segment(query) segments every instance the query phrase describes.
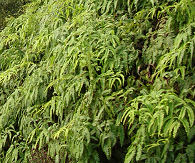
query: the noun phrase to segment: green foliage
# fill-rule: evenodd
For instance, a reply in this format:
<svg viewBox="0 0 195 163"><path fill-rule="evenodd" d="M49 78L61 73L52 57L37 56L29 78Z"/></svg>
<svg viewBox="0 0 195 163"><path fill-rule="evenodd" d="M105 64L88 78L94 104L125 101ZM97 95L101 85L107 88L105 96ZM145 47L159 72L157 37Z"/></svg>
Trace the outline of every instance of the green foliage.
<svg viewBox="0 0 195 163"><path fill-rule="evenodd" d="M128 150L126 157L126 162L130 162L135 157L136 161L145 159L148 163L154 154L157 160L162 160L164 163L171 156L167 156L170 152L170 148L167 146L171 145L176 144L175 139L179 138L185 135L189 137L190 133L190 129L194 123L194 113L193 109L195 105L194 101L188 99L184 99L178 98L176 94L162 90L156 91L152 91L151 93L143 92L144 94L130 101L129 106L126 110L123 116L123 121L128 123L129 133L131 137L131 144ZM143 155L148 155L147 158L141 157ZM179 130L184 130L181 134ZM159 154L159 150L164 152L160 153ZM190 156L188 159L191 160ZM175 155L171 157L176 157ZM138 119L135 117L139 117ZM171 158L174 160L175 158Z"/></svg>
<svg viewBox="0 0 195 163"><path fill-rule="evenodd" d="M24 8L23 6L27 3L31 1L29 0L0 0L0 31L5 27L7 22L8 22L10 17L17 17L21 14L22 14Z"/></svg>
<svg viewBox="0 0 195 163"><path fill-rule="evenodd" d="M195 105L194 98L195 94L194 89L194 49L195 39L194 35L195 29L194 21L195 17L193 1L187 0L174 1L140 0L127 1L123 0L65 0L49 0L45 1L35 0L25 5L25 12L17 18L10 18L6 26L0 33L0 162L40 162L70 162L91 163L111 160L115 158L115 148L119 149L118 161L131 162L194 162L194 111Z"/></svg>

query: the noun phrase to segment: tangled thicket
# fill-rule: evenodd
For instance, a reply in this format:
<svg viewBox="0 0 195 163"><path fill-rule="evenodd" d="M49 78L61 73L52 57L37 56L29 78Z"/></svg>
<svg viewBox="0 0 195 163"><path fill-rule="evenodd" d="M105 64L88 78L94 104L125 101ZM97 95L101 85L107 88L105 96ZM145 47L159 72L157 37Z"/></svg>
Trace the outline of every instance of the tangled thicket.
<svg viewBox="0 0 195 163"><path fill-rule="evenodd" d="M16 18L10 17L5 28L0 33L0 162L6 163L17 162L66 162L72 162L89 163L114 161L127 163L132 162L195 162L195 144L194 140L195 132L194 122L195 94L195 70L194 66L195 62L194 52L195 42L195 2L190 0L80 0L31 0L23 9L23 14Z"/></svg>

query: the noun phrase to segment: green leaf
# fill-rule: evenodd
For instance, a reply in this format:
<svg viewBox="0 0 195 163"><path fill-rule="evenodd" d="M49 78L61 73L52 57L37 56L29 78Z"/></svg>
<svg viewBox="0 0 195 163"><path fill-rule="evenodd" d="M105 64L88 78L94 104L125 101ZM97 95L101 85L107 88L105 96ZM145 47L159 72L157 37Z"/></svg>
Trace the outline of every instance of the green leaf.
<svg viewBox="0 0 195 163"><path fill-rule="evenodd" d="M136 147L134 146L135 147L131 146L128 150L127 154L126 154L124 163L128 163L131 162L136 153Z"/></svg>
<svg viewBox="0 0 195 163"><path fill-rule="evenodd" d="M190 128L189 123L186 118L182 120L180 120L182 123L184 127L187 134L189 134L189 132Z"/></svg>
<svg viewBox="0 0 195 163"><path fill-rule="evenodd" d="M191 107L188 107L187 105L186 109L188 114L190 125L190 127L192 127L194 123L194 112Z"/></svg>

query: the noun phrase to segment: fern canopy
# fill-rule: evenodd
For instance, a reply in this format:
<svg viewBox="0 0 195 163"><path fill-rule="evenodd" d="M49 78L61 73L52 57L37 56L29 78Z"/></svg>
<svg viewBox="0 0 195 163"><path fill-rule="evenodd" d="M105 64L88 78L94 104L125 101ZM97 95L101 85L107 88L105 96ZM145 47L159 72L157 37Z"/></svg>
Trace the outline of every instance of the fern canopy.
<svg viewBox="0 0 195 163"><path fill-rule="evenodd" d="M62 163L71 162L90 163L109 162L194 162L194 135L195 131L194 124L195 93L194 89L195 81L194 67L195 59L194 55L195 39L195 2L190 0L144 0L65 0L45 0L17 1L18 10L11 10L15 0L4 1L0 0L1 10L6 19L0 20L0 80L0 162L6 163L17 162L48 162Z"/></svg>

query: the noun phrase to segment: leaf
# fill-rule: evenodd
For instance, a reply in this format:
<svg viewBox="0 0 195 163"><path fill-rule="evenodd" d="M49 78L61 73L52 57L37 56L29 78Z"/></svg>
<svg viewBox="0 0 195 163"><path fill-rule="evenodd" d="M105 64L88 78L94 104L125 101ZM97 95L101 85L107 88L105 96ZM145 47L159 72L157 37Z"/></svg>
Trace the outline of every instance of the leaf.
<svg viewBox="0 0 195 163"><path fill-rule="evenodd" d="M181 119L183 119L185 116L186 112L186 108L184 107L182 107L178 118Z"/></svg>
<svg viewBox="0 0 195 163"><path fill-rule="evenodd" d="M188 114L190 125L190 127L192 127L194 123L194 113L192 109L192 108L187 106L186 109Z"/></svg>
<svg viewBox="0 0 195 163"><path fill-rule="evenodd" d="M124 163L128 163L131 162L136 153L136 147L134 146L135 147L131 146L130 147L128 150L127 154L126 154Z"/></svg>
<svg viewBox="0 0 195 163"><path fill-rule="evenodd" d="M168 139L167 142L166 142L162 152L161 157L162 158L168 155L167 154L167 153L170 145ZM164 160L166 160L165 158Z"/></svg>
<svg viewBox="0 0 195 163"><path fill-rule="evenodd" d="M168 136L168 132L169 133L173 130L171 129L175 126L173 125L174 123L174 119L172 119L168 120L168 121L165 125L164 130L164 134ZM172 127L171 128L171 126L172 126Z"/></svg>
<svg viewBox="0 0 195 163"><path fill-rule="evenodd" d="M125 137L124 129L122 125L120 125L119 128L119 136L121 148L123 146Z"/></svg>
<svg viewBox="0 0 195 163"><path fill-rule="evenodd" d="M15 148L12 153L12 161L16 161L18 157L18 150L19 149Z"/></svg>
<svg viewBox="0 0 195 163"><path fill-rule="evenodd" d="M180 126L180 123L177 121L175 124L175 126L173 132L173 137L175 138L178 130Z"/></svg>
<svg viewBox="0 0 195 163"><path fill-rule="evenodd" d="M136 161L139 161L141 157L142 153L142 145L139 143L137 147Z"/></svg>
<svg viewBox="0 0 195 163"><path fill-rule="evenodd" d="M182 120L180 120L182 123L184 127L187 134L189 134L190 127L188 122L186 118Z"/></svg>
<svg viewBox="0 0 195 163"><path fill-rule="evenodd" d="M157 116L158 124L158 134L160 135L161 130L164 122L164 112L163 111L159 111L158 118Z"/></svg>

